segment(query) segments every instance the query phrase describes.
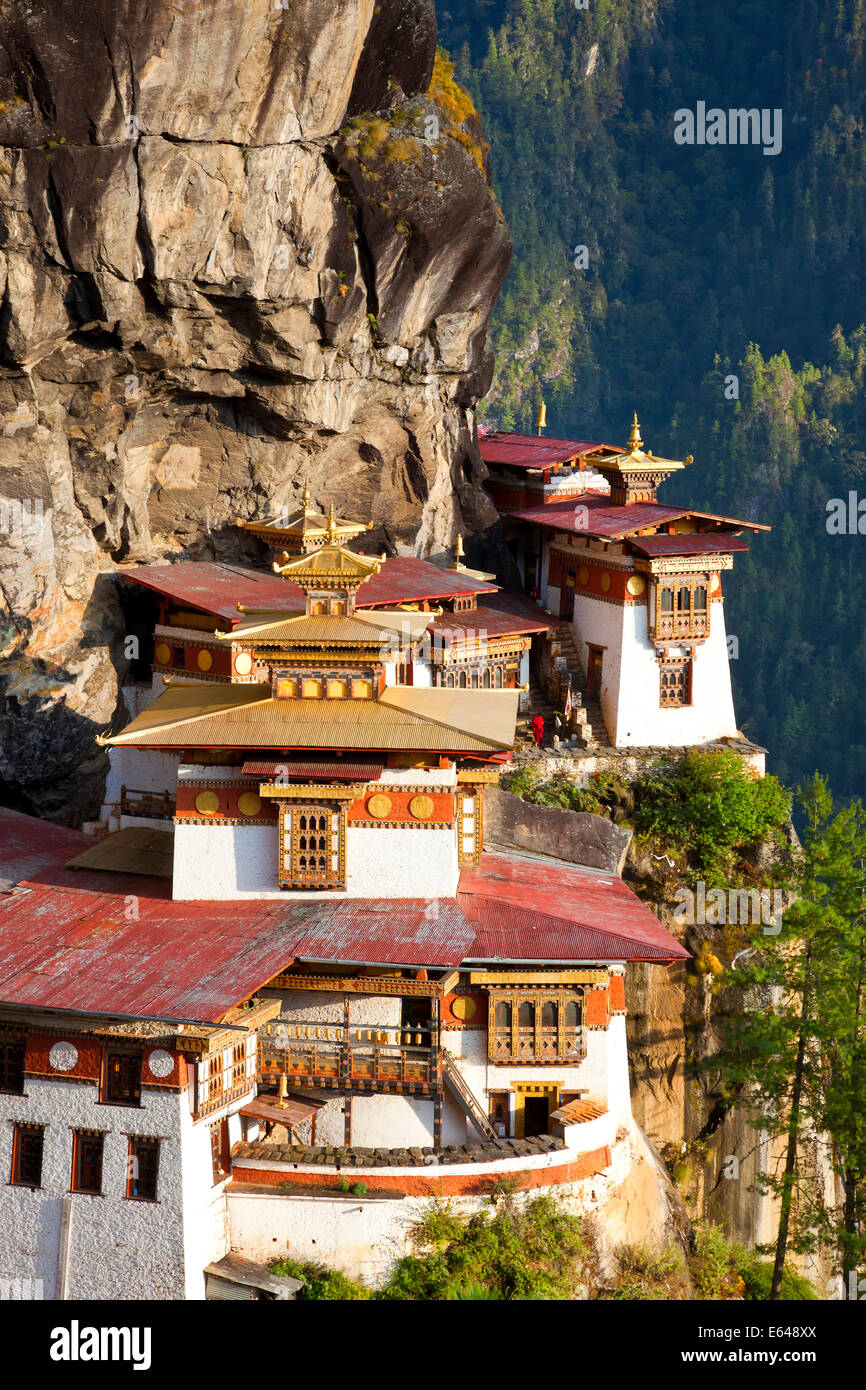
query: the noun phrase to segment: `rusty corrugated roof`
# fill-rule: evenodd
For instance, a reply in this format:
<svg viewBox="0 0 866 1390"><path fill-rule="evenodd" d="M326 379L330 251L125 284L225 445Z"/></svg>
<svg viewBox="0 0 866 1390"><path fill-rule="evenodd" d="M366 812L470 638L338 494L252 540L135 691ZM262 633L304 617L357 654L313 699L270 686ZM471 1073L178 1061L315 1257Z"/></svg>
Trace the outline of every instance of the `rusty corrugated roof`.
<svg viewBox="0 0 866 1390"><path fill-rule="evenodd" d="M521 520L550 529L614 539L629 537L646 528L665 525L684 518L709 521L734 528L757 531L771 529L763 524L700 512L690 508L668 506L658 503L615 504L607 494L589 490L578 497L529 508L509 510L505 514L508 518Z"/></svg>
<svg viewBox="0 0 866 1390"><path fill-rule="evenodd" d="M497 431L483 434L479 433L478 446L485 463L526 469L539 470L576 459L581 455L590 454L602 448L608 448L615 452L614 446L606 446L600 441L589 441Z"/></svg>
<svg viewBox="0 0 866 1390"><path fill-rule="evenodd" d="M74 854L83 852L94 846L94 840L78 831L0 806L0 878L14 883L37 874L43 869L64 863Z"/></svg>
<svg viewBox="0 0 866 1390"><path fill-rule="evenodd" d="M665 960L688 958L689 954L669 933L650 910L618 876L540 856L498 852L484 854L479 866L462 871L458 891L458 902L477 929L471 960L487 961Z"/></svg>
<svg viewBox="0 0 866 1390"><path fill-rule="evenodd" d="M305 596L299 585L280 575L242 565L208 561L182 561L174 564L117 569L117 575L220 618L233 625L243 622L244 615L238 608L239 602L251 613L259 611L285 611L304 608ZM371 576L358 590L356 607L365 609L406 603L431 602L469 594L496 593L496 586L413 557L398 557L385 560L379 573Z"/></svg>

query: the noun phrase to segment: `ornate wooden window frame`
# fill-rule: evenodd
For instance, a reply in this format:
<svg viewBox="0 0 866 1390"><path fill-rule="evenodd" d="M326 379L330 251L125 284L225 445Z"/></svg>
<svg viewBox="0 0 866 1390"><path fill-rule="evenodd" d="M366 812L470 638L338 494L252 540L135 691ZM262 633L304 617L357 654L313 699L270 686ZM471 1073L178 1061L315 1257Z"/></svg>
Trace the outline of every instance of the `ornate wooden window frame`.
<svg viewBox="0 0 866 1390"><path fill-rule="evenodd" d="M278 843L278 875L281 888L296 890L346 890L346 861L347 807L330 800L311 800L302 802L281 801L279 808ZM303 818L311 816L322 817L327 822L323 832L329 842L326 849L327 865L321 870L311 871L301 865L302 854L310 852L300 846L301 836L309 832L309 827L302 826Z"/></svg>
<svg viewBox="0 0 866 1390"><path fill-rule="evenodd" d="M585 998L582 989L544 989L531 988L490 989L488 1011L488 1058L492 1063L502 1065L544 1065L552 1063L576 1064L586 1056ZM496 1024L496 1006L507 1002L511 1008L509 1036L504 1039ZM523 1036L519 1021L519 1006L528 1003L533 1004L534 1010L531 1038ZM576 1030L565 1030L564 1011L566 1003L578 1003L579 1021ZM554 1030L542 1026L542 1006L551 1001L557 1006L557 1022Z"/></svg>
<svg viewBox="0 0 866 1390"><path fill-rule="evenodd" d="M660 686L659 707L665 709L690 707L693 702L692 686L693 672L693 655L678 657L666 654L658 656ZM682 671L683 677L682 689L670 683L670 676Z"/></svg>
<svg viewBox="0 0 866 1390"><path fill-rule="evenodd" d="M709 572L683 572L666 573L653 576L654 599L650 632L651 639L656 643L675 643L679 641L702 642L710 636L711 578ZM705 605L703 609L695 608L695 596L698 590L704 590ZM662 597L666 592L671 594L671 607L663 612ZM682 589L688 592L688 608L684 609L679 602Z"/></svg>
<svg viewBox="0 0 866 1390"><path fill-rule="evenodd" d="M458 787L457 798L457 814L458 864L460 868L479 864L481 856L483 843L483 788L469 787L464 788Z"/></svg>

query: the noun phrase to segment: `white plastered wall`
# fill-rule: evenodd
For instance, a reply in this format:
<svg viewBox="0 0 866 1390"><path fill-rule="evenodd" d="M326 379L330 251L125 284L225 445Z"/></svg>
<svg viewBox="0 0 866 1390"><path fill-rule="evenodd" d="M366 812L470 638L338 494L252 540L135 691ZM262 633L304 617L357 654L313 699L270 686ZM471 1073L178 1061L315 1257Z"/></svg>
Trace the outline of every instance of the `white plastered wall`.
<svg viewBox="0 0 866 1390"><path fill-rule="evenodd" d="M655 649L648 636L646 605L640 604L622 606L579 594L575 600L574 627L578 646L585 668L588 645L604 647L600 701L610 737L616 747L673 747L697 745L737 735L722 601L712 602L710 638L696 648L692 671L692 702L686 707L662 708L659 703L660 675Z"/></svg>
<svg viewBox="0 0 866 1390"><path fill-rule="evenodd" d="M278 884L278 831L274 823L255 825L194 824L178 821L175 828L173 895L176 900L228 900L270 898L303 901L353 898L454 897L459 876L456 827L432 828L348 824L346 838L346 891L306 892L281 891ZM456 785L456 769L385 769L377 785L450 788ZM226 769L184 766L179 770L178 779L217 780L226 778Z"/></svg>

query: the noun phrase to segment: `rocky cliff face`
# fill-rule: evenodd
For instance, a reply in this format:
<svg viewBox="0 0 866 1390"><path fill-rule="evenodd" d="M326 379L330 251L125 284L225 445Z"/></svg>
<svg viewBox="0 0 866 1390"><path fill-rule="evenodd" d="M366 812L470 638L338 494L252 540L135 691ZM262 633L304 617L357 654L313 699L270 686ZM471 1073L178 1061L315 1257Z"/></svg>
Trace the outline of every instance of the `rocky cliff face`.
<svg viewBox="0 0 866 1390"><path fill-rule="evenodd" d="M471 105L436 64L433 0L150 0L37 0L3 7L0 26L0 646L6 668L0 773L7 801L70 822L94 813L105 773L92 736L113 718L125 667L124 624L110 572L119 563L153 561L172 554L232 557L238 542L231 523L295 501L306 473L315 497L376 521L373 544L432 554L494 518L477 485L483 469L473 443L472 409L491 377L486 324L510 257L509 236L488 184L483 144Z"/></svg>

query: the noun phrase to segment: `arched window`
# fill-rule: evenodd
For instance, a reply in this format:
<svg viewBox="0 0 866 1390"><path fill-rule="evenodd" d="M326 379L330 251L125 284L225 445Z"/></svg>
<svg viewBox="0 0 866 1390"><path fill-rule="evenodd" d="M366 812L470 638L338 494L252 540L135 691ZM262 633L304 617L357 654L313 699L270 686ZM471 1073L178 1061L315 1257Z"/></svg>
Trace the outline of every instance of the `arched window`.
<svg viewBox="0 0 866 1390"><path fill-rule="evenodd" d="M580 1012L577 1000L569 1000L564 1004L563 1015L563 1025L566 1031L574 1031L580 1026Z"/></svg>
<svg viewBox="0 0 866 1390"><path fill-rule="evenodd" d="M512 1017L512 1007L510 1002L501 1000L496 1003L495 1010L495 1027L497 1030L507 1030L510 1036Z"/></svg>
<svg viewBox="0 0 866 1390"><path fill-rule="evenodd" d="M446 687L450 688L454 688L454 673L448 672L445 678L445 683Z"/></svg>
<svg viewBox="0 0 866 1390"><path fill-rule="evenodd" d="M483 687L486 689L490 688L491 682L490 672L489 668L484 670L483 677Z"/></svg>
<svg viewBox="0 0 866 1390"><path fill-rule="evenodd" d="M496 688L501 688L503 684L503 672L501 666L496 666L494 674L494 683Z"/></svg>
<svg viewBox="0 0 866 1390"><path fill-rule="evenodd" d="M541 1025L543 1029L550 1028L555 1029L557 1024L557 1014L556 1003L550 1000L543 1003L541 1013Z"/></svg>
<svg viewBox="0 0 866 1390"><path fill-rule="evenodd" d="M460 688L467 688L467 674L465 670L460 672L459 679L459 684Z"/></svg>
<svg viewBox="0 0 866 1390"><path fill-rule="evenodd" d="M660 605L662 613L671 613L673 609L673 594L671 588L662 588L660 598L661 600Z"/></svg>
<svg viewBox="0 0 866 1390"><path fill-rule="evenodd" d="M678 610L682 613L688 613L690 606L690 592L688 587L684 585L679 588L677 596L677 602Z"/></svg>
<svg viewBox="0 0 866 1390"><path fill-rule="evenodd" d="M519 1028L534 1028L534 1006L532 1002L528 1001L524 1001L520 1003L518 1010L518 1024Z"/></svg>
<svg viewBox="0 0 866 1390"><path fill-rule="evenodd" d="M703 586L697 586L694 591L694 608L696 612L705 612L707 605L707 589Z"/></svg>

